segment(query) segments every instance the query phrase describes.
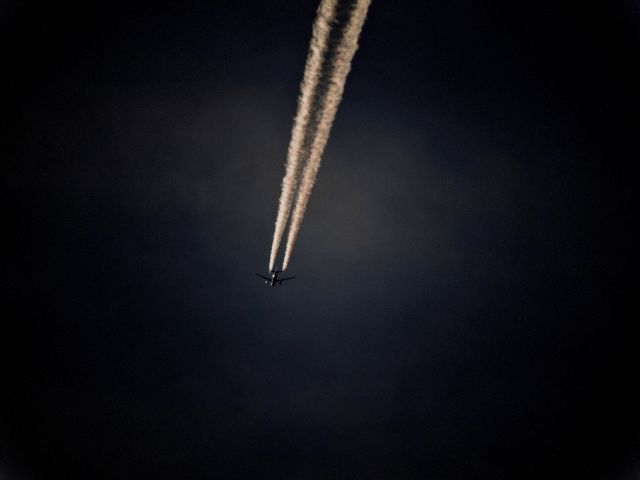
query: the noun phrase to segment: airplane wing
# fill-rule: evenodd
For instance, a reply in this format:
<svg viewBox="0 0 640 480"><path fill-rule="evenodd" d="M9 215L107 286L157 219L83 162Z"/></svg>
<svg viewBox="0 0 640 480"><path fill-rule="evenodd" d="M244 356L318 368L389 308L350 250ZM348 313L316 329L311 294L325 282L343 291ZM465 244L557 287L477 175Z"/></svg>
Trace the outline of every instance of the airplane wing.
<svg viewBox="0 0 640 480"><path fill-rule="evenodd" d="M296 277L286 277L288 278L284 278L280 279L279 277L278 282L279 282L292 279Z"/></svg>
<svg viewBox="0 0 640 480"><path fill-rule="evenodd" d="M266 280L271 280L270 278L254 272L255 274L256 275Z"/></svg>

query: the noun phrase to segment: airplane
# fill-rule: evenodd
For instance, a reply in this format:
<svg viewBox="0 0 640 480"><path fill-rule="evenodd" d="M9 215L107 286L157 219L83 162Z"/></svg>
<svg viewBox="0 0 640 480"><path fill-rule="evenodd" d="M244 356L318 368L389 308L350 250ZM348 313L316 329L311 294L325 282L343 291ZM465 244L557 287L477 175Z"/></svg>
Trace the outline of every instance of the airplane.
<svg viewBox="0 0 640 480"><path fill-rule="evenodd" d="M278 278L278 274L283 272L283 270L278 270L274 268L271 272L271 277L267 277L257 273L254 273L258 276L264 279L266 284L270 284L270 286L274 287L278 284L280 284L284 281L292 279L296 277Z"/></svg>

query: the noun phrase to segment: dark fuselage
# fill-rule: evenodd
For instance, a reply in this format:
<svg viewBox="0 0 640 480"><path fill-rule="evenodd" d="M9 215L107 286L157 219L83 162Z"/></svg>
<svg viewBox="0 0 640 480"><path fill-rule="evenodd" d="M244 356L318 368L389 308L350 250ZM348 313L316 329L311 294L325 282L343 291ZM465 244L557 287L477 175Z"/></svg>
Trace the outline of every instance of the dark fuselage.
<svg viewBox="0 0 640 480"><path fill-rule="evenodd" d="M278 274L281 272L277 271L273 271L271 274L271 279L266 281L265 283L269 284L270 286L275 287L278 281Z"/></svg>

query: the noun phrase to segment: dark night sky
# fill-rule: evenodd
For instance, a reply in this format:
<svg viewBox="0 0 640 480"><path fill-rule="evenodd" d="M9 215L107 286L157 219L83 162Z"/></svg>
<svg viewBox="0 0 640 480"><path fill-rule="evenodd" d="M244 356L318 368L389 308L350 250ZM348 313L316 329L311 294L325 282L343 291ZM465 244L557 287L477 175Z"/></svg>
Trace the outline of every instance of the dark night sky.
<svg viewBox="0 0 640 480"><path fill-rule="evenodd" d="M266 270L288 140L317 0L186 2L3 2L0 7L2 138L9 267L2 285L8 300L0 334L3 359L0 428L0 478L313 479L560 479L575 478L636 479L640 473L640 429L637 344L629 295L636 253L631 244L633 163L638 157L640 10L637 2L373 1L290 269L298 278L280 288L267 288L252 273Z"/></svg>

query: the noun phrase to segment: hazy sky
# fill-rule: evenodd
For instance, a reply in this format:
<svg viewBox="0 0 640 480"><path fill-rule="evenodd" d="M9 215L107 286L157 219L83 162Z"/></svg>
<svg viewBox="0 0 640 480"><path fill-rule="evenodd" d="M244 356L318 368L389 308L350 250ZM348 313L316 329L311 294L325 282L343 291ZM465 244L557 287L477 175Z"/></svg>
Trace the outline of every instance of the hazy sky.
<svg viewBox="0 0 640 480"><path fill-rule="evenodd" d="M289 268L296 280L268 289L253 273L266 271L288 142L317 1L103 3L6 2L0 9L0 41L3 63L2 107L9 270L3 283L9 302L0 336L4 362L0 427L0 477L34 479L67 478L481 479L636 478L640 445L637 384L638 355L628 292L632 274L632 164L638 158L639 13L633 2L474 2L467 0L396 2L373 0L316 185Z"/></svg>

